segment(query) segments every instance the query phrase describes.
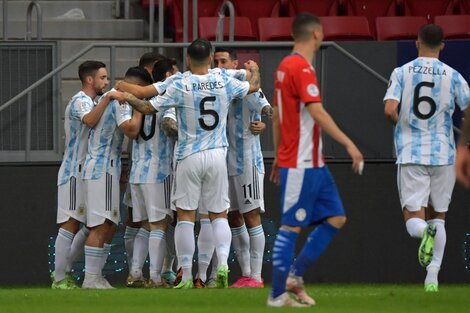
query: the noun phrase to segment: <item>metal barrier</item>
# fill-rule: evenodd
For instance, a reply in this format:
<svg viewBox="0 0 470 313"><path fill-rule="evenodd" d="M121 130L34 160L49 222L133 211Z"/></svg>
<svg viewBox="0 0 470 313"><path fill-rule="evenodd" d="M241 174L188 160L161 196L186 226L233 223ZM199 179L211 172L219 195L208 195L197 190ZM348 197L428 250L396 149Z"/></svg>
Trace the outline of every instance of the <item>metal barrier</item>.
<svg viewBox="0 0 470 313"><path fill-rule="evenodd" d="M42 40L42 10L40 5L37 1L34 1L30 2L27 9L26 24L26 40L31 40L32 32L32 11L35 7L36 11L37 19L37 40Z"/></svg>
<svg viewBox="0 0 470 313"><path fill-rule="evenodd" d="M218 12L219 18L217 25L217 37L215 41L220 42L224 41L224 24L225 12L227 8L229 11L229 41L232 42L234 41L234 20L235 10L232 2L227 0L223 3Z"/></svg>

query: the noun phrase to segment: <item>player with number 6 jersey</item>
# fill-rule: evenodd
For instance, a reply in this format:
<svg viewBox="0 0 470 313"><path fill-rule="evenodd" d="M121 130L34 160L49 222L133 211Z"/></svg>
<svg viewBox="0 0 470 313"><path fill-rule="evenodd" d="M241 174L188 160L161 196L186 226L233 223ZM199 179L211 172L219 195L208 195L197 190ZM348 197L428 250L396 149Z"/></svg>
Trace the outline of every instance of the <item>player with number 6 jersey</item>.
<svg viewBox="0 0 470 313"><path fill-rule="evenodd" d="M438 292L438 275L443 257L446 240L445 217L450 203L455 182L455 145L452 115L457 104L462 110L465 109L470 98L469 85L458 72L438 59L440 51L444 48L442 29L438 25L428 24L420 29L416 43L418 58L394 70L391 76L388 89L384 98L385 106L385 114L390 121L396 125L394 138L397 157L398 171L397 179L399 195L407 230L412 238L422 238L418 251L418 260L421 266L426 267L427 273L424 285L425 292Z"/></svg>

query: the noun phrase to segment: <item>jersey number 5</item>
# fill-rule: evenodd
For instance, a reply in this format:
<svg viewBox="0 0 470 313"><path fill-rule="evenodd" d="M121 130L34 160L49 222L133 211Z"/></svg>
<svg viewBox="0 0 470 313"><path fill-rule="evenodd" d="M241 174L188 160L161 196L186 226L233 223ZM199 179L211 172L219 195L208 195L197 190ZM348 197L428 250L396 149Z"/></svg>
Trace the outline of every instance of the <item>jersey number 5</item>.
<svg viewBox="0 0 470 313"><path fill-rule="evenodd" d="M436 111L436 104L434 100L430 97L428 96L419 96L420 90L422 87L433 88L435 84L432 82L422 82L418 84L417 84L414 90L413 107L413 113L420 119L424 120L428 119L432 117ZM429 103L430 107L429 113L425 114L424 114L419 110L419 106L421 102L425 102Z"/></svg>
<svg viewBox="0 0 470 313"><path fill-rule="evenodd" d="M218 113L214 110L210 109L205 109L205 103L208 102L215 102L216 98L215 96L207 96L202 99L200 103L200 115L210 115L214 117L214 123L211 125L207 125L204 120L203 117L199 117L198 121L202 129L207 130L205 131L210 131L216 128L219 122L219 117Z"/></svg>

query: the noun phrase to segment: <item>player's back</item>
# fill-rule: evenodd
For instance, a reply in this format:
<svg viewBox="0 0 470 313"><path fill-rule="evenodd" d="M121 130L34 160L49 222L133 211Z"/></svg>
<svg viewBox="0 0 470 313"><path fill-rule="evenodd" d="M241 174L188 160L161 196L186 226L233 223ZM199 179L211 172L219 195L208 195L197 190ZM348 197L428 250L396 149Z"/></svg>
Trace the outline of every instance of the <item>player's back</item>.
<svg viewBox="0 0 470 313"><path fill-rule="evenodd" d="M395 130L395 143L397 155L397 163L404 164L445 165L453 164L455 155L455 142L453 134L453 126L452 115L457 103L463 110L466 106L468 101L468 85L458 72L436 58L418 57L418 58L394 70L385 99L393 99L400 102L400 110L397 124Z"/></svg>
<svg viewBox="0 0 470 313"><path fill-rule="evenodd" d="M63 159L58 176L58 185L61 185L67 182L71 176L77 177L84 164L87 150L87 139L90 129L82 121L83 116L93 109L93 100L82 91L80 91L72 97L65 110L64 122L65 140L65 149Z"/></svg>

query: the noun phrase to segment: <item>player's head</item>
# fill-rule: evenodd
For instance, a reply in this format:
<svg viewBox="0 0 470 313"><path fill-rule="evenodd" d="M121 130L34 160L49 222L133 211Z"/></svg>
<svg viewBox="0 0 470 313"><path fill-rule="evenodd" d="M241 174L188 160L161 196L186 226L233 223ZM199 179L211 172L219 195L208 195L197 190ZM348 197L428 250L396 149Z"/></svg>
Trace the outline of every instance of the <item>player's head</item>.
<svg viewBox="0 0 470 313"><path fill-rule="evenodd" d="M153 81L158 82L165 80L168 77L176 73L175 68L176 62L174 59L170 59L166 58L167 59L160 60L155 63L152 72Z"/></svg>
<svg viewBox="0 0 470 313"><path fill-rule="evenodd" d="M137 66L135 67L131 67L126 71L124 79L127 82L138 85L142 86L146 86L152 84L153 82L152 78L146 69L145 69L141 67Z"/></svg>
<svg viewBox="0 0 470 313"><path fill-rule="evenodd" d="M188 56L188 65L190 68L197 67L202 67L206 66L209 67L212 61L212 46L210 42L206 40L202 39L195 39L190 45L187 50Z"/></svg>
<svg viewBox="0 0 470 313"><path fill-rule="evenodd" d="M144 68L147 70L150 75L152 74L152 70L155 63L160 60L165 58L166 57L156 52L149 52L142 55L139 61L139 67Z"/></svg>
<svg viewBox="0 0 470 313"><path fill-rule="evenodd" d="M235 49L227 47L217 47L215 48L214 59L214 63L215 67L229 69L236 69L238 66L237 54Z"/></svg>
<svg viewBox="0 0 470 313"><path fill-rule="evenodd" d="M293 22L292 29L292 35L295 43L300 43L311 44L315 51L319 49L321 44L323 40L323 31L321 23L319 18L313 14L307 13L301 13L296 16Z"/></svg>
<svg viewBox="0 0 470 313"><path fill-rule="evenodd" d="M443 49L444 45L443 41L444 37L443 31L441 27L437 25L433 24L428 24L420 28L418 35L418 39L416 43L418 50L422 49L434 52L438 52Z"/></svg>
<svg viewBox="0 0 470 313"><path fill-rule="evenodd" d="M102 95L105 91L109 84L106 66L103 62L97 61L86 61L79 65L78 72L83 87L91 88L96 95Z"/></svg>

